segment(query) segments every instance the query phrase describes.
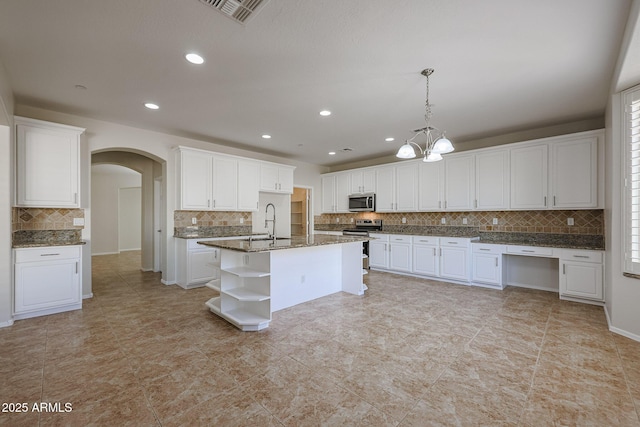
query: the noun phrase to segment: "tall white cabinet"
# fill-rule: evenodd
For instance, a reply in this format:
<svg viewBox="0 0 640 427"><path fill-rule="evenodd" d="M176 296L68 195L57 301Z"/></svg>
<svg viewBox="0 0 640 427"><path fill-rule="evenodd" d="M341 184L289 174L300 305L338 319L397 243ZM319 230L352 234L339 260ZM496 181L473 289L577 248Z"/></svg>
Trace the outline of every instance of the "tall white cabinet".
<svg viewBox="0 0 640 427"><path fill-rule="evenodd" d="M17 206L32 207L57 207L80 208L80 138L85 129L21 117L15 117L17 144L17 181L16 202Z"/></svg>

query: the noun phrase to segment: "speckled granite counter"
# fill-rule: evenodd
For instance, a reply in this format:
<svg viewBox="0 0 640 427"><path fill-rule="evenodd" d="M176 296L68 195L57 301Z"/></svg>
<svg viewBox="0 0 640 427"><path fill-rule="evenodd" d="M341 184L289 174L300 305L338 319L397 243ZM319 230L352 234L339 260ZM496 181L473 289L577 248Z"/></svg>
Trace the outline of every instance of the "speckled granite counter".
<svg viewBox="0 0 640 427"><path fill-rule="evenodd" d="M192 227L178 227L174 228L174 237L185 239L208 238L244 236L248 236L252 235L252 226L210 226L200 227L196 226Z"/></svg>
<svg viewBox="0 0 640 427"><path fill-rule="evenodd" d="M274 242L273 240L227 240L209 241L197 242L203 245L243 252L262 252L287 249L348 243L367 241L369 237L322 235L317 234L307 237L301 237L295 236L288 239L278 239Z"/></svg>
<svg viewBox="0 0 640 427"><path fill-rule="evenodd" d="M563 234L541 233L523 233L491 232L480 232L480 238L479 243L484 243L514 245L538 246L547 247L576 249L599 250L605 250L604 236L598 235Z"/></svg>
<svg viewBox="0 0 640 427"><path fill-rule="evenodd" d="M19 230L12 233L12 248L18 248L57 246L83 245L87 243L81 240L81 230L71 229L73 230Z"/></svg>
<svg viewBox="0 0 640 427"><path fill-rule="evenodd" d="M408 235L431 236L464 237L478 237L479 233L478 227L466 226L426 226L404 225L384 225L382 230L377 233L384 234L395 234ZM313 226L316 231L341 231L348 228L354 228L354 225L340 224L321 224Z"/></svg>

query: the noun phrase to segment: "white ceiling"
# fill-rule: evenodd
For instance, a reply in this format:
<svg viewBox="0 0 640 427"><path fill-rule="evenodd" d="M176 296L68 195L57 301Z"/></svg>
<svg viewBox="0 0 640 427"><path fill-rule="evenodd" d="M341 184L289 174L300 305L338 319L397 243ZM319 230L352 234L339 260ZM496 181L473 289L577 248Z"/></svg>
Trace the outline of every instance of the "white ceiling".
<svg viewBox="0 0 640 427"><path fill-rule="evenodd" d="M446 131L453 143L603 116L613 72L631 0L409 0L403 1L359 0L271 0L243 26L196 0L1 0L0 5L0 60L4 63L18 104L46 108L219 143L221 139L232 145L326 166L387 155L393 157L402 140L412 136L411 130L424 125L425 79L419 73L424 68L436 69L430 80L430 98L434 106L432 124ZM202 54L207 62L200 67L186 62L183 55L191 50ZM160 110L150 111L142 106L147 100L160 104ZM321 118L317 112L326 108L334 114ZM383 140L390 135L397 139L391 145ZM265 132L274 136L269 141L260 138ZM351 153L339 152L349 146Z"/></svg>

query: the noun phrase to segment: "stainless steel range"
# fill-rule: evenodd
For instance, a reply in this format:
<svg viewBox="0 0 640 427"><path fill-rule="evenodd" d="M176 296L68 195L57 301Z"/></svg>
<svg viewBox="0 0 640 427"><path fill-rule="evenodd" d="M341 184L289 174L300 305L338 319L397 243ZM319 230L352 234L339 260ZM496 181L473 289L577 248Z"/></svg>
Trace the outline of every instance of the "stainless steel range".
<svg viewBox="0 0 640 427"><path fill-rule="evenodd" d="M370 220L364 219L362 220L356 220L354 228L346 229L343 230L343 235L362 236L369 236L370 232L382 231L382 220ZM369 269L369 242L365 241L363 244L363 268Z"/></svg>

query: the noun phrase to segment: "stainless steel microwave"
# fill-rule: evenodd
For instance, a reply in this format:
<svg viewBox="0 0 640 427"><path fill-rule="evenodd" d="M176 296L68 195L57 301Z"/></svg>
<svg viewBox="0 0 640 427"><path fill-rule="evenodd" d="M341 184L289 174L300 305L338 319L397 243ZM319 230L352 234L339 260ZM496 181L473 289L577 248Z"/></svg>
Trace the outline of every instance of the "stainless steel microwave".
<svg viewBox="0 0 640 427"><path fill-rule="evenodd" d="M375 211L376 202L376 198L375 193L364 193L362 194L353 194L349 196L349 211L355 212L370 211L372 212Z"/></svg>

